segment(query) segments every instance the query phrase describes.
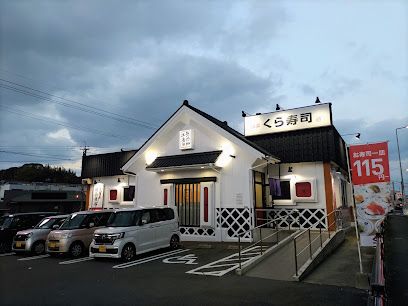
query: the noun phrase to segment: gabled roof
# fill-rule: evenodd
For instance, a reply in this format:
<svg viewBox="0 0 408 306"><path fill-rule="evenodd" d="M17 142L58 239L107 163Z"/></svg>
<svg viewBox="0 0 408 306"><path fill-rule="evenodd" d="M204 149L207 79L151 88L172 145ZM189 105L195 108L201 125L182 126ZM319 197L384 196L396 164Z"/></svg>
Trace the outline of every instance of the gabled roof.
<svg viewBox="0 0 408 306"><path fill-rule="evenodd" d="M211 151L209 152L195 153L166 156L157 157L152 164L145 168L147 169L164 168L186 166L210 164L215 163L217 159L222 152L223 151Z"/></svg>
<svg viewBox="0 0 408 306"><path fill-rule="evenodd" d="M242 134L230 127L228 125L226 122L223 122L208 114L190 105L188 101L184 100L183 104L155 131L145 142L139 149L140 152L144 146L168 123L179 111L184 106L213 123L227 132L253 148L263 154L279 161L279 158L271 154L271 153L260 146L249 140ZM127 163L123 165L124 167ZM129 159L128 163L131 160Z"/></svg>

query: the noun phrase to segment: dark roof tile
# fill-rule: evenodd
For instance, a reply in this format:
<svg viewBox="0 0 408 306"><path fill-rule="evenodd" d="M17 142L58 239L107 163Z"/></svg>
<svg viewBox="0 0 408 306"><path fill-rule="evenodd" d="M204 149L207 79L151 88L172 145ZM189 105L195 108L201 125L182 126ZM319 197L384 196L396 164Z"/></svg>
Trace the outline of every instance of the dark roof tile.
<svg viewBox="0 0 408 306"><path fill-rule="evenodd" d="M217 159L222 152L223 151L209 151L211 152L206 152L185 154L166 156L157 157L152 164L145 168L148 169L152 169L174 167L186 166L197 165L201 165L206 164L215 163Z"/></svg>

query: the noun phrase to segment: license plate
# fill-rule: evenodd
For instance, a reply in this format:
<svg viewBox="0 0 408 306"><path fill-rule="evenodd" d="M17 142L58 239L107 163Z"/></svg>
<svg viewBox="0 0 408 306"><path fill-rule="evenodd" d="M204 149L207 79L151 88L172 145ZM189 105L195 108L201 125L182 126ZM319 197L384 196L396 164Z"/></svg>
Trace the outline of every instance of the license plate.
<svg viewBox="0 0 408 306"><path fill-rule="evenodd" d="M56 243L54 242L49 242L48 246L51 248L55 248L56 247Z"/></svg>
<svg viewBox="0 0 408 306"><path fill-rule="evenodd" d="M99 247L99 252L104 253L106 252L106 246L102 245L100 246Z"/></svg>
<svg viewBox="0 0 408 306"><path fill-rule="evenodd" d="M16 242L16 247L19 248L23 245L22 244L21 242Z"/></svg>

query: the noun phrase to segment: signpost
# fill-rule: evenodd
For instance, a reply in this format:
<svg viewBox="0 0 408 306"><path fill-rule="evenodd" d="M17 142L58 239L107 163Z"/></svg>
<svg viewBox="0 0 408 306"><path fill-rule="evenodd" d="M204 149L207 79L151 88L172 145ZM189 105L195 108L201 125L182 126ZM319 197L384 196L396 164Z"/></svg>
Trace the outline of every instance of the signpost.
<svg viewBox="0 0 408 306"><path fill-rule="evenodd" d="M357 216L357 223L360 234L361 246L374 246L374 236L380 230L381 224L389 210L391 203L391 197L390 178L388 154L388 142L382 142L376 143L360 145L354 145L349 147L350 166L352 175L352 181L354 188L354 198L356 206Z"/></svg>

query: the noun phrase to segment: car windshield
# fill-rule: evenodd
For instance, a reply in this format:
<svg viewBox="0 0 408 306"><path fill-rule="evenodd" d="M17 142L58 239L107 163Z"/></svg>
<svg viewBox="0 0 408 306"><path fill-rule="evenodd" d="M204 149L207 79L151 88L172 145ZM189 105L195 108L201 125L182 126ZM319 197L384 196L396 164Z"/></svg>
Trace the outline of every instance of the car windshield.
<svg viewBox="0 0 408 306"><path fill-rule="evenodd" d="M86 218L88 216L85 214L72 214L71 216L67 218L61 226L60 229L62 230L71 229L75 229L80 228L81 225Z"/></svg>
<svg viewBox="0 0 408 306"><path fill-rule="evenodd" d="M8 216L4 216L0 218L0 227L4 228L8 228L10 225L12 221L12 217Z"/></svg>
<svg viewBox="0 0 408 306"><path fill-rule="evenodd" d="M124 211L120 212L116 212L112 214L108 221L107 226L112 227L125 227L135 225L135 215L136 213L136 218L140 217L140 212L138 211Z"/></svg>
<svg viewBox="0 0 408 306"><path fill-rule="evenodd" d="M50 229L56 224L61 224L61 219L59 218L45 218L39 222L34 228L39 229Z"/></svg>

